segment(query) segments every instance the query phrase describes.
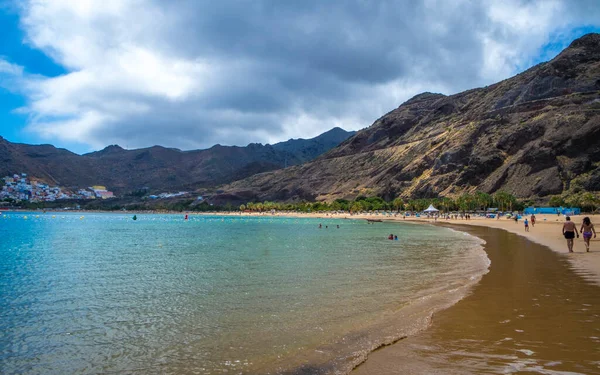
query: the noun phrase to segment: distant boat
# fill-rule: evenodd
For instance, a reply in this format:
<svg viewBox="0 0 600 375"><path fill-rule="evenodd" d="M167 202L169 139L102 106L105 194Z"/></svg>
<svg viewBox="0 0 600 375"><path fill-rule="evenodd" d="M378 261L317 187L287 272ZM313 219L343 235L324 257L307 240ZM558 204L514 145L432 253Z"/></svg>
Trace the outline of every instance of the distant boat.
<svg viewBox="0 0 600 375"><path fill-rule="evenodd" d="M382 222L382 220L380 219L365 219L369 222Z"/></svg>

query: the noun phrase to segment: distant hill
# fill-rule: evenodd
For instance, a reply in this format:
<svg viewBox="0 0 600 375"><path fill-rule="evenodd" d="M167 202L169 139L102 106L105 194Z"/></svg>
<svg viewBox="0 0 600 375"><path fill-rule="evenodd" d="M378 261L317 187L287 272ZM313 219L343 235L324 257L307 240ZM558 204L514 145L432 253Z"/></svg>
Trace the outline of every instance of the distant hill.
<svg viewBox="0 0 600 375"><path fill-rule="evenodd" d="M132 191L146 186L152 191L162 191L180 189L192 189L217 185L248 177L254 174L299 164L311 160L334 147L355 133L335 128L312 139L294 139L272 145L250 144L245 147L215 145L209 149L186 151L158 146L140 149L126 150L116 145L109 146L102 150L83 155L79 155L50 145L32 145L12 143L0 137L0 176L23 172L51 183L69 188L84 187L101 184L118 193Z"/></svg>
<svg viewBox="0 0 600 375"><path fill-rule="evenodd" d="M537 198L560 193L575 186L590 191L600 191L600 34L588 34L575 41L551 61L537 65L514 77L486 87L470 90L450 96L428 93L417 95L314 161L283 170L255 175L221 188L229 198L264 200L330 200L367 195L414 197L454 196L477 189L489 193L505 190L523 198Z"/></svg>

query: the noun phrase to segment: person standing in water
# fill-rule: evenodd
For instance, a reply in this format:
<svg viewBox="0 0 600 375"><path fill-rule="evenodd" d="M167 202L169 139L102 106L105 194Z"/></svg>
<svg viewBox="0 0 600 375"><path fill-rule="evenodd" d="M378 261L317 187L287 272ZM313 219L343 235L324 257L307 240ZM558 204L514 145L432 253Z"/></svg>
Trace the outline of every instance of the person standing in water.
<svg viewBox="0 0 600 375"><path fill-rule="evenodd" d="M582 225L580 229L580 231L582 234L586 248L586 252L589 252L590 240L592 237L596 238L596 234L595 229L588 216L583 219Z"/></svg>
<svg viewBox="0 0 600 375"><path fill-rule="evenodd" d="M568 249L570 253L573 252L573 240L576 234L578 239L579 235L579 234L575 225L572 221L571 221L569 216L566 216L566 221L563 226L562 232L564 236L567 241Z"/></svg>

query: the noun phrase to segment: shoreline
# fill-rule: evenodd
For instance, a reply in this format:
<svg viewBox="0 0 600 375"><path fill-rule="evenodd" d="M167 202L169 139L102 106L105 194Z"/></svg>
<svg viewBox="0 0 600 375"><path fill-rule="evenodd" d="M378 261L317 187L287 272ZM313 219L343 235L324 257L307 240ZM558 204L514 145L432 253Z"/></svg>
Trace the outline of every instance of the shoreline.
<svg viewBox="0 0 600 375"><path fill-rule="evenodd" d="M409 294L409 300L393 308L389 307L396 304L403 299L390 298L380 304L374 305L374 313L371 320L361 320L346 327L344 336L337 336L334 341L322 341L318 348L321 352L308 353L306 357L293 357L293 362L305 359L324 367L316 366L311 368L316 369L327 369L327 363L331 363L330 369L343 368L349 372L357 361L363 361L358 357L353 357L357 352L364 353L364 357L374 349L371 345L379 343L383 341L388 345L407 335L412 335L423 326L429 326L432 313L455 303L457 298L462 298L468 292L462 289L471 288L478 280L473 277L464 277L472 275L463 268L456 266L449 270L461 277L457 280L451 277L452 282L439 284L439 278L432 273L429 279L433 279L432 285L424 290L423 294ZM382 245L394 245L383 238L379 238L380 229L368 226L364 222L356 221L350 222L337 219L328 223L338 223L350 233L352 227L365 227L370 234L366 239L371 246L366 246L376 253ZM183 220L183 216L179 214L174 216L166 215L155 218L167 220L172 228L177 228L184 232L189 232L188 226ZM348 237L340 231L332 232L319 231L316 227L320 219L314 220L303 220L307 229L311 233L318 233L323 236L328 237L334 233L339 236ZM214 221L222 221L222 217L206 216L190 217L190 224ZM251 221L267 224L273 220L265 215L252 220L241 217L230 217L234 220L225 219L225 221ZM442 232L440 228L426 227L406 222L405 226L424 232ZM341 356L335 356L333 361L341 361L344 365L352 367L344 367L333 362L320 362L327 353L339 352ZM56 218L67 217L69 221L76 221L80 225L86 225L86 220L79 221L80 214L56 214ZM23 221L24 216L35 217L38 213L21 212L15 214L11 219L17 224ZM103 221L103 216L113 216L100 214L85 214L88 226L95 221ZM139 227L129 220L130 215L113 215L115 221L127 222L129 228ZM473 251L481 258L487 259L478 241L473 241ZM38 221L51 223L55 213L49 212L44 215L40 213ZM388 259L396 259L399 252L394 250L394 246L387 246L390 255L381 255ZM342 284L340 290L344 286L360 291L366 285L358 282L354 284ZM351 238L344 249L340 249L339 256L344 257L348 247L356 243ZM148 215L139 215L146 223L151 223L155 217ZM387 222L385 231L393 230L398 226ZM388 283L379 284L381 290L385 293L389 287ZM457 257L456 262L451 263L457 265L464 264L464 258ZM346 299L347 304L357 304L360 299ZM291 224L302 220L287 220L279 217L277 219ZM353 273L342 271L354 281L356 277ZM434 238L441 239L456 236L448 234ZM391 304L384 311L381 307L387 303ZM283 369L291 363L285 359ZM390 261L389 268L398 268ZM435 249L437 241L431 243L431 247ZM357 247L359 252L363 252L365 247ZM423 258L428 259L430 253L425 253ZM295 367L290 370L292 374L299 367ZM165 253L162 249L155 254ZM457 285L464 285L464 288L458 288ZM401 312L400 316L396 314L397 310ZM105 236L104 232L96 235ZM260 367L260 360L255 364ZM268 373L258 371L255 373ZM288 227L293 230L293 226ZM367 294L366 299L370 298Z"/></svg>
<svg viewBox="0 0 600 375"><path fill-rule="evenodd" d="M367 214L358 214L352 215L348 214L304 213L227 213L217 214L193 213L193 215L252 216L298 217L307 218L360 220L377 219L387 222L410 222L418 224L429 224L433 225L448 224L483 227L501 229L528 239L566 257L576 271L588 280L600 286L600 215L580 215L572 216L571 219L579 230L584 217L590 217L592 223L596 223L597 237L590 240L590 252L586 254L582 237L576 238L574 244L574 253L568 253L566 241L562 235L562 225L565 221L564 216L548 215L536 215L537 220L535 226L530 226L530 231L525 233L523 219L516 223L512 220L502 218L498 220L479 217L474 217L470 220L454 219L437 219L409 217L405 219L400 216L390 216Z"/></svg>
<svg viewBox="0 0 600 375"><path fill-rule="evenodd" d="M565 241L560 234L562 221L546 221L539 223L528 232L524 232L522 222L515 225L514 221L477 218L470 220L456 220L410 219L383 217L379 215L348 215L340 214L336 215L279 213L274 215L270 213L259 214L235 213L187 213L191 216L255 216L263 218L274 217L292 217L322 219L324 226L329 219L339 220L346 219L359 220L377 218L389 223L400 222L410 223L415 225L426 224L448 228L469 234L486 241L485 236L481 236L476 233L501 232L505 236L512 236L512 240L507 242L501 250L497 244L483 244L484 250L488 255L488 248L496 247L494 252L507 253L519 252L523 256L527 256L531 251L530 247L535 248L542 258L547 259L548 264L553 267L557 264L569 262L570 266L571 280L578 272L579 276L598 284L598 280L593 273L589 272L589 262L584 262L591 255L598 254L598 241L591 241L591 253L575 253L585 255L574 260L584 260L582 267L577 267L573 259L575 254L567 254ZM374 366L387 366L394 362L380 353L398 352L403 356L407 356L406 347L399 351L398 346L412 345L411 343L431 339L431 330L437 331L441 328L437 325L441 320L443 328L456 323L465 324L464 320L461 316L456 317L455 311L460 310L465 302L480 294L482 279L477 283L471 286L469 291L458 300L436 311L433 315L433 323L423 330L410 335L405 340L402 336L399 342L386 344L369 353L365 361L356 367L357 374ZM527 272L527 268L536 266L530 259L526 262L514 262L514 266L525 267L518 272ZM494 269L494 276L498 275L497 264L490 256L491 263L490 270ZM511 283L515 275L504 275L504 283ZM575 250L581 250L583 246L580 239L576 244ZM141 212L137 214L167 214L160 212ZM121 214L130 215L134 212L109 212L113 214ZM551 284L555 287L560 287L559 282L551 279ZM578 226L583 216L578 216L574 221ZM510 312L510 307L502 305L501 309ZM186 213L175 212L175 215L183 217ZM421 361L418 366L425 366L430 365ZM600 326L597 326L598 334L593 337L600 336ZM430 345L439 346L435 339ZM83 211L87 213L103 213L96 211ZM47 215L62 212L48 211ZM455 316L451 318L442 318L448 316ZM597 295L597 285L594 290ZM22 211L36 213L36 211ZM486 308L480 306L480 310ZM376 373L388 373L380 371ZM549 248L554 251L548 252Z"/></svg>
<svg viewBox="0 0 600 375"><path fill-rule="evenodd" d="M522 219L519 223L503 218L498 220L479 217L474 217L470 220L454 219L447 220L443 219L436 220L427 218L410 217L405 219L401 216L390 216L371 214L325 213L272 212L193 212L153 211L123 211L47 210L45 214L56 213L104 213L130 215L149 215L230 216L265 217L318 218L325 220L330 219L338 219L361 220L374 219L390 222L405 222L424 223L438 225L442 223L484 227L502 229L526 238L536 243L543 245L554 252L562 254L567 258L575 270L587 279L600 286L600 215L581 215L573 216L572 220L579 231L583 217L589 216L592 222L597 224L597 238L590 239L590 253L585 253L582 235L574 241L574 253L568 253L566 243L561 232L564 216L548 215L537 215L537 220L535 226L530 226L530 231L525 233ZM15 212L30 212L38 214L43 213L35 210L12 210L0 211L4 213Z"/></svg>
<svg viewBox="0 0 600 375"><path fill-rule="evenodd" d="M530 228L530 232L525 232L522 220L517 223L511 220L503 219L498 220L492 219L477 218L469 220L444 220L420 219L414 218L409 221L417 223L427 223L442 226L446 224L463 225L467 227L484 227L504 230L510 233L518 235L547 248L566 257L575 271L586 279L600 286L600 231L597 237L590 240L590 252L586 253L581 234L574 242L574 253L568 253L566 241L562 235L562 225L565 221L562 215L559 220L555 215L537 215L543 220L536 222L535 226ZM579 215L571 218L579 231L582 219L587 215ZM600 215L589 215L593 223L600 223ZM549 216L555 221L549 221Z"/></svg>
<svg viewBox="0 0 600 375"><path fill-rule="evenodd" d="M421 373L436 374L502 373L529 372L555 374L582 374L600 370L595 351L600 343L600 323L597 319L600 309L600 296L594 280L585 280L560 253L547 251L548 247L506 230L486 226L437 223L439 225L468 233L486 241L484 248L491 261L490 269L472 289L468 295L446 309L436 312L431 325L427 329L394 344L371 352L367 360L353 370L352 375Z"/></svg>

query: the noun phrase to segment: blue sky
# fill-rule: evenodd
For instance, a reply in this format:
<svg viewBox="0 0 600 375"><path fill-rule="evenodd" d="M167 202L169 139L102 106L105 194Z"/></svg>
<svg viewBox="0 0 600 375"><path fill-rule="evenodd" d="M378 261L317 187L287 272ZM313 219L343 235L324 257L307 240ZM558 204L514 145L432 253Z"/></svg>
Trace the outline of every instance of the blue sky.
<svg viewBox="0 0 600 375"><path fill-rule="evenodd" d="M62 67L38 49L32 48L25 42L25 34L19 26L19 13L7 3L0 7L0 57L14 64L21 66L30 74L37 74L49 77L54 77L68 72ZM49 140L40 139L35 133L24 132L27 122L27 115L15 113L15 110L26 105L27 100L25 96L0 86L0 130L0 136L13 142L26 143L43 143ZM80 150L86 150L87 145L70 145Z"/></svg>
<svg viewBox="0 0 600 375"><path fill-rule="evenodd" d="M20 1L0 0L0 135L13 142L50 143L82 154L114 143L128 148L145 147L157 144L184 149L205 148L214 144L245 145L251 142L272 143L290 138L313 137L336 126L351 130L367 127L376 119L418 93L428 91L450 94L496 82L555 56L573 40L589 32L600 32L600 5L597 1L521 0L479 2L463 1L365 2L356 0L267 2L261 1L219 2L184 0L176 2L123 0L112 2L81 0Z"/></svg>

